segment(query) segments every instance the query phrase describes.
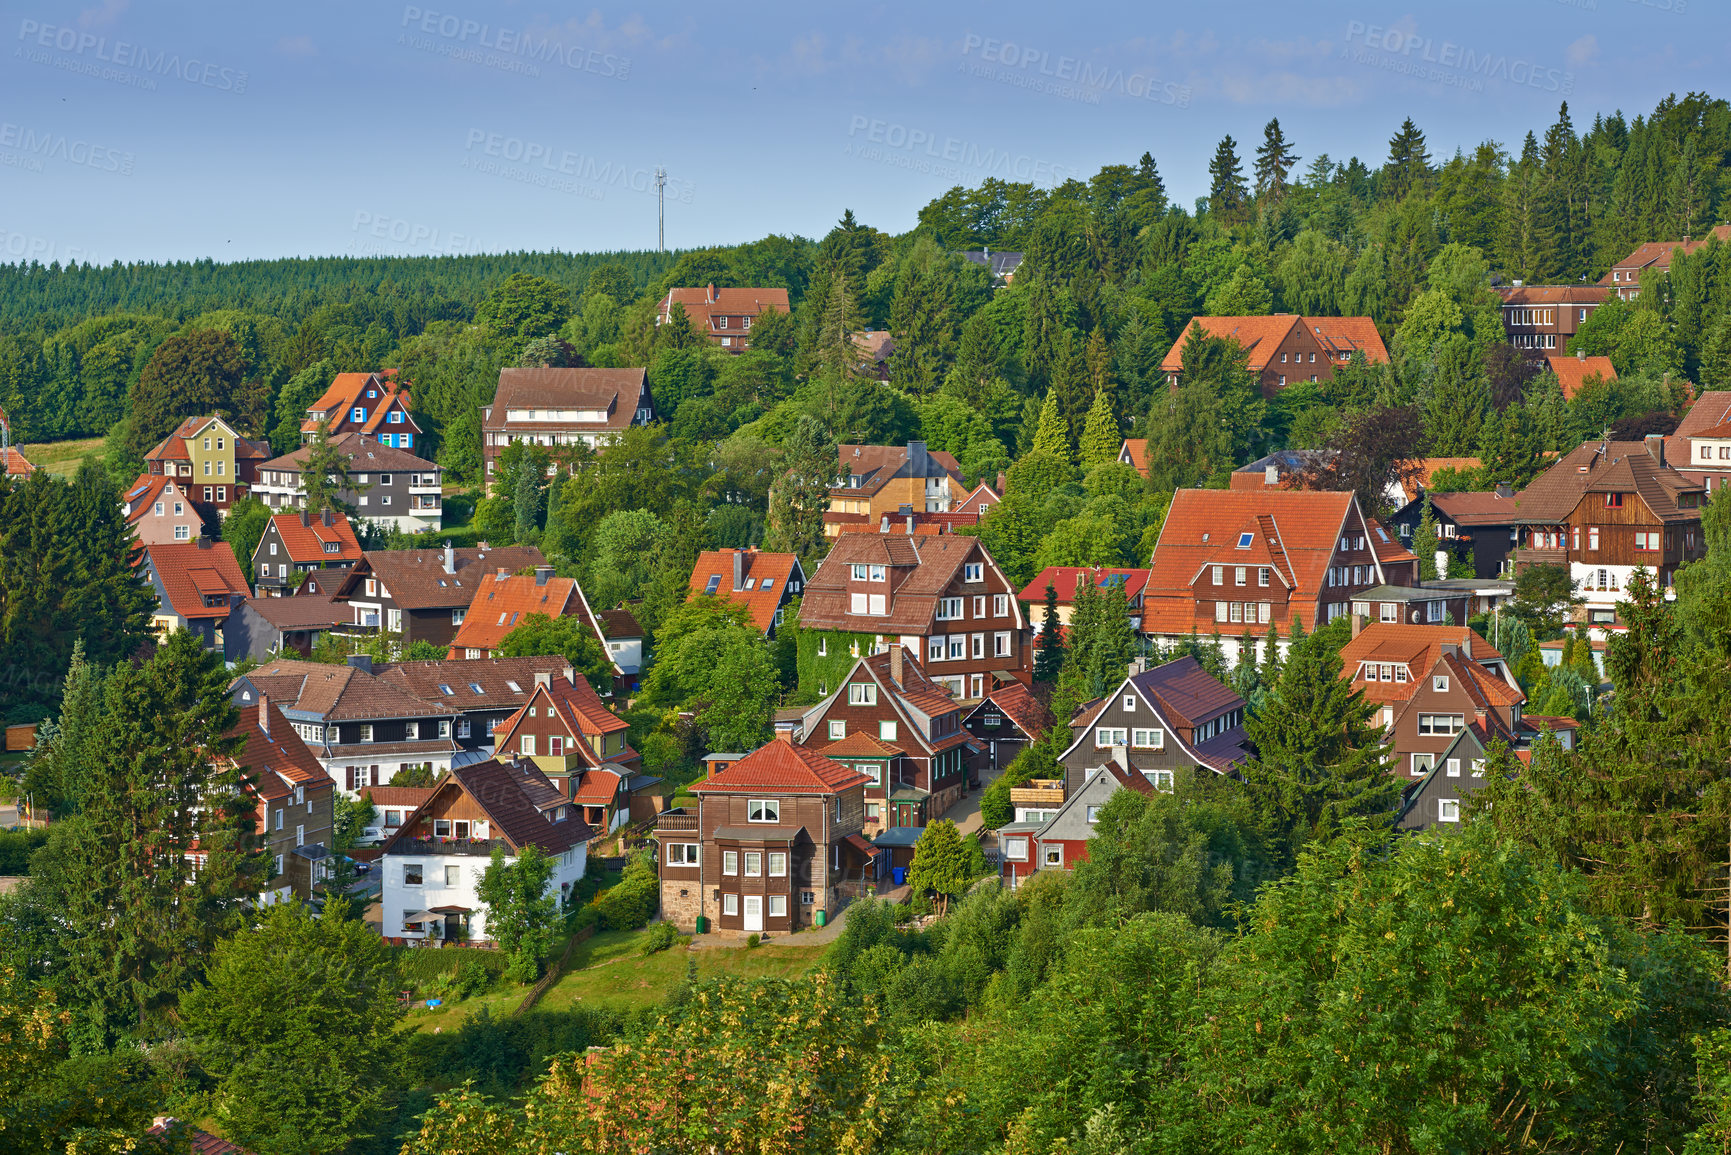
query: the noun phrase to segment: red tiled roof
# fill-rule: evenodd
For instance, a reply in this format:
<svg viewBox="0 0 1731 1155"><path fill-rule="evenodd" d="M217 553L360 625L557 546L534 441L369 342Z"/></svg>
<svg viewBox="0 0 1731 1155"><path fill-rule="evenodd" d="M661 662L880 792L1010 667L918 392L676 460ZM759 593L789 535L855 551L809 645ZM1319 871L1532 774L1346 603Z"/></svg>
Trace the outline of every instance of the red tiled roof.
<svg viewBox="0 0 1731 1155"><path fill-rule="evenodd" d="M1326 346L1330 346L1336 354L1361 350L1370 365L1388 362L1387 350L1371 317L1358 316L1354 317L1304 317L1304 321Z"/></svg>
<svg viewBox="0 0 1731 1155"><path fill-rule="evenodd" d="M1551 305L1564 304L1598 304L1608 300L1610 289L1599 285L1563 285L1549 286L1527 285L1497 287L1505 306Z"/></svg>
<svg viewBox="0 0 1731 1155"><path fill-rule="evenodd" d="M344 431L330 436L330 446L348 458L348 468L354 473L367 473L417 471L438 472L441 468L437 463L419 457L408 451L384 445L373 439L352 431ZM305 444L287 454L262 463L258 468L262 471L303 472L306 459L313 450L312 444Z"/></svg>
<svg viewBox="0 0 1731 1155"><path fill-rule="evenodd" d="M1495 492L1465 491L1428 494L1433 508L1459 525L1469 526L1510 524L1515 516L1515 502L1513 496L1502 496Z"/></svg>
<svg viewBox="0 0 1731 1155"><path fill-rule="evenodd" d="M865 731L857 731L822 748L827 757L892 757L906 753L901 747L887 743Z"/></svg>
<svg viewBox="0 0 1731 1155"><path fill-rule="evenodd" d="M832 794L867 783L866 777L808 747L800 746L779 739L770 742L689 788L692 793L769 791Z"/></svg>
<svg viewBox="0 0 1731 1155"><path fill-rule="evenodd" d="M909 450L907 446L844 444L837 447L839 466L848 470L848 484L831 488L831 493L867 496L877 492L889 481L898 476L913 476L902 472L909 467ZM947 451L926 450L928 459L957 484L962 482L962 470L956 458ZM936 477L936 473L926 473L927 477ZM856 485L853 481L854 477L860 479Z"/></svg>
<svg viewBox="0 0 1731 1155"><path fill-rule="evenodd" d="M1418 500L1420 488L1429 490L1432 476L1438 471L1446 468L1461 471L1478 469L1483 464L1478 457L1434 457L1416 459L1409 463L1409 467L1399 480L1407 501Z"/></svg>
<svg viewBox="0 0 1731 1155"><path fill-rule="evenodd" d="M861 533L841 535L805 587L800 616L802 627L860 632L862 627L881 634L925 635L933 631L939 600L968 560L996 568L976 537L960 535L918 536ZM886 615L866 619L850 614L849 580L851 564L874 564L913 569L889 597ZM1019 605L1012 600L1012 627L1022 627Z"/></svg>
<svg viewBox="0 0 1731 1155"><path fill-rule="evenodd" d="M1731 421L1731 391L1708 391L1702 393L1694 402L1679 424L1673 436L1683 438L1701 436Z"/></svg>
<svg viewBox="0 0 1731 1155"><path fill-rule="evenodd" d="M251 591L232 550L224 543L185 542L156 544L144 548L145 561L166 591L170 609L182 619L226 618L230 612L227 594L250 595ZM208 608L203 601L204 594L223 595L222 605Z"/></svg>
<svg viewBox="0 0 1731 1155"><path fill-rule="evenodd" d="M1331 363L1338 363L1340 353L1363 352L1368 363L1376 364L1388 361L1387 352L1373 321L1367 317L1300 317L1288 313L1268 316L1196 316L1184 328L1161 363L1161 373L1176 373L1182 370L1182 353L1192 325L1200 325L1205 335L1212 338L1231 338L1248 352L1248 370L1257 373L1268 367L1274 354L1293 328L1303 326L1326 353L1332 354Z"/></svg>
<svg viewBox="0 0 1731 1155"><path fill-rule="evenodd" d="M343 602L362 595L365 579L371 577L383 584L399 607L407 609L465 608L472 602L474 589L501 567L512 573L547 562L539 550L531 546L490 548L452 548L452 573L445 573L445 553L442 549L365 551L362 561L351 567L332 596Z"/></svg>
<svg viewBox="0 0 1731 1155"><path fill-rule="evenodd" d="M164 475L154 475L146 473L139 476L133 486L123 495L123 511L129 522L137 522L152 508L167 486L174 483L174 479Z"/></svg>
<svg viewBox="0 0 1731 1155"><path fill-rule="evenodd" d="M501 368L494 398L483 419L483 428L498 431L522 426L510 420L510 410L542 410L596 412L606 414L602 420L543 420L534 422L535 430L547 433L575 431L620 431L634 423L639 403L648 393L645 368L525 368Z"/></svg>
<svg viewBox="0 0 1731 1155"><path fill-rule="evenodd" d="M1018 729L1031 738L1038 738L1051 728L1053 722L1049 710L1026 686L1016 682L1000 687L992 692L974 709L973 713L995 708L1016 725Z"/></svg>
<svg viewBox="0 0 1731 1155"><path fill-rule="evenodd" d="M0 454L0 465L5 466L1 472L8 476L26 476L35 471L36 466L27 460L16 446L7 446Z"/></svg>
<svg viewBox="0 0 1731 1155"><path fill-rule="evenodd" d="M1149 569L1052 566L1043 570L1017 594L1018 599L1026 603L1043 604L1048 584L1052 585L1059 605L1070 605L1075 602L1079 583L1091 576L1094 585L1103 587L1109 578L1119 576L1124 579L1121 583L1128 601L1133 603L1143 592L1150 574Z"/></svg>
<svg viewBox="0 0 1731 1155"><path fill-rule="evenodd" d="M1612 267L1614 271L1638 270L1653 267L1664 271L1668 270L1678 250L1687 255L1706 245L1711 238L1716 238L1723 242L1731 241L1731 225L1720 225L1711 229L1708 237L1696 238L1692 236L1685 241L1667 241L1645 242L1639 246L1627 257ZM1613 272L1608 272L1599 280L1601 285L1613 285ZM1626 285L1630 279L1625 275L1621 283Z"/></svg>
<svg viewBox="0 0 1731 1155"><path fill-rule="evenodd" d="M682 305L689 320L700 333L749 337L749 329L720 329L714 318L721 316L756 316L769 311L790 312L788 292L785 288L718 288L711 286L672 288L661 304L661 315L670 317L672 305Z"/></svg>
<svg viewBox="0 0 1731 1155"><path fill-rule="evenodd" d="M1546 361L1550 369L1557 377L1565 399L1572 400L1585 384L1588 378L1596 376L1606 381L1613 381L1617 379L1616 369L1608 356L1546 356Z"/></svg>
<svg viewBox="0 0 1731 1155"><path fill-rule="evenodd" d="M271 800L291 795L295 786L311 789L329 789L335 784L275 703L268 703L269 733L259 725L260 703L242 707L238 724L226 732L225 737L244 735L244 747L235 757L236 763L246 769L259 796Z"/></svg>
<svg viewBox="0 0 1731 1155"><path fill-rule="evenodd" d="M698 595L711 594L719 599L747 607L752 621L759 631L767 633L773 626L775 613L798 564L796 555L784 553L766 553L753 549L721 549L701 552L695 563L689 584L691 592ZM741 578L745 588L733 589L735 556L741 559Z"/></svg>
<svg viewBox="0 0 1731 1155"><path fill-rule="evenodd" d="M1388 531L1377 519L1367 518L1366 525L1368 532L1367 540L1372 547L1380 564L1387 565L1419 560L1417 556L1400 542L1398 535Z"/></svg>
<svg viewBox="0 0 1731 1155"><path fill-rule="evenodd" d="M1683 509L1678 503L1679 493L1701 493L1701 487L1669 464L1660 465L1644 441L1608 442L1588 441L1570 452L1540 474L1514 498L1515 521L1530 524L1559 524L1573 512L1587 493L1634 493L1661 522L1699 521L1700 507Z"/></svg>
<svg viewBox="0 0 1731 1155"><path fill-rule="evenodd" d="M1125 439L1122 444L1119 458L1120 462L1127 460L1145 479L1148 475L1147 439Z"/></svg>
<svg viewBox="0 0 1731 1155"><path fill-rule="evenodd" d="M183 1122L167 1117L158 1117L147 1133L150 1137L167 1137L178 1130L187 1137L190 1155L254 1155L250 1150Z"/></svg>
<svg viewBox="0 0 1731 1155"><path fill-rule="evenodd" d="M597 806L610 806L615 802L625 778L614 771L598 768L585 771L571 797L572 802L580 805Z"/></svg>
<svg viewBox="0 0 1731 1155"><path fill-rule="evenodd" d="M1456 645L1465 656L1456 673L1461 681L1482 683L1477 694L1494 705L1509 705L1524 701L1525 697L1482 664L1489 661L1507 662L1486 640L1466 626L1457 626L1372 622L1341 648L1341 677L1353 682L1373 702L1405 702L1419 692L1421 680L1445 659L1444 645ZM1407 682L1367 681L1360 675L1365 662L1405 666L1409 673Z"/></svg>
<svg viewBox="0 0 1731 1155"><path fill-rule="evenodd" d="M363 553L346 514L333 513L331 525L325 525L322 517L308 517L303 525L303 513L273 514L272 522L292 562L326 564L337 561L358 561ZM335 543L338 547L337 552L329 552L325 545Z"/></svg>
<svg viewBox="0 0 1731 1155"><path fill-rule="evenodd" d="M594 627L605 652L605 644L576 579L552 577L538 585L536 575L495 574L478 582L464 619L452 642L452 657L469 647L489 651L497 647L508 634L531 614L543 614L551 617L580 616Z"/></svg>
<svg viewBox="0 0 1731 1155"><path fill-rule="evenodd" d="M145 460L186 460L191 456L186 443L212 423L218 421L226 431L236 460L262 460L270 456L268 442L255 442L240 436L228 421L218 415L206 415L187 418L167 437L145 455Z"/></svg>
<svg viewBox="0 0 1731 1155"><path fill-rule="evenodd" d="M367 419L359 428L359 432L372 432L394 401L400 400L404 409L408 411L412 403L407 383L398 383L396 369L386 369L376 372L339 372L323 395L308 408L308 413L319 411L327 414L325 421L333 432L352 425L351 412L362 400L362 392L372 386L381 395L366 402ZM319 422L309 416L302 421L302 433L316 433Z"/></svg>

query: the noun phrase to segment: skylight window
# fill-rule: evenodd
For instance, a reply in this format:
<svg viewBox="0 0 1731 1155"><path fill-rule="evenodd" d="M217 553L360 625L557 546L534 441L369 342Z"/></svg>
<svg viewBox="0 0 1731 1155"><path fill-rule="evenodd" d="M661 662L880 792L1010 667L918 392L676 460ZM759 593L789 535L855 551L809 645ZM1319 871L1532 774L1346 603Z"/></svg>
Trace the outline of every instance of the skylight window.
<svg viewBox="0 0 1731 1155"><path fill-rule="evenodd" d="M706 594L712 595L716 593L720 582L720 574L712 574L709 579L706 588Z"/></svg>
<svg viewBox="0 0 1731 1155"><path fill-rule="evenodd" d="M474 694L481 695L484 693L482 686L478 683L470 682L469 687Z"/></svg>
<svg viewBox="0 0 1731 1155"><path fill-rule="evenodd" d="M1380 540L1386 543L1390 540L1385 530L1379 527L1376 531Z"/></svg>
<svg viewBox="0 0 1731 1155"><path fill-rule="evenodd" d="M1240 533L1236 548L1241 549L1248 549L1254 540L1254 533L1248 531Z"/></svg>
<svg viewBox="0 0 1731 1155"><path fill-rule="evenodd" d="M507 680L507 687L514 693L521 693L521 687L515 680Z"/></svg>
<svg viewBox="0 0 1731 1155"><path fill-rule="evenodd" d="M454 696L454 692L448 684L441 684L439 686L440 691L447 696Z"/></svg>

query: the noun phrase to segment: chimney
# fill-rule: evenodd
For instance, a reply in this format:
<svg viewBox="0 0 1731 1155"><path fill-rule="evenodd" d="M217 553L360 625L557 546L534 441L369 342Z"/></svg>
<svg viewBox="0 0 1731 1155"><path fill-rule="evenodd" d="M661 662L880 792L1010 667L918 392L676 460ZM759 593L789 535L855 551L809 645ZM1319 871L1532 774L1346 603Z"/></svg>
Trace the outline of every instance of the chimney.
<svg viewBox="0 0 1731 1155"><path fill-rule="evenodd" d="M535 585L542 587L547 585L553 574L553 567L549 565L537 565L535 568Z"/></svg>
<svg viewBox="0 0 1731 1155"><path fill-rule="evenodd" d="M568 666L563 669L562 674L567 683L574 686L576 682L577 675L573 667Z"/></svg>
<svg viewBox="0 0 1731 1155"><path fill-rule="evenodd" d="M455 557L454 548L447 542L444 549L444 556L443 565L444 571L449 575L454 575L455 571Z"/></svg>
<svg viewBox="0 0 1731 1155"><path fill-rule="evenodd" d="M550 687L551 680L549 672L541 671L534 673L533 677L534 685L542 687Z"/></svg>
<svg viewBox="0 0 1731 1155"><path fill-rule="evenodd" d="M1366 616L1358 613L1351 614L1351 636L1354 638L1358 637L1366 624Z"/></svg>
<svg viewBox="0 0 1731 1155"><path fill-rule="evenodd" d="M910 513L906 517L905 524L907 536L913 536L915 532L915 519L914 515Z"/></svg>
<svg viewBox="0 0 1731 1155"><path fill-rule="evenodd" d="M259 728L269 740L270 737L269 702L267 694L260 692L258 705L259 709L258 718Z"/></svg>
<svg viewBox="0 0 1731 1155"><path fill-rule="evenodd" d="M201 550L206 550L211 549L212 541L208 534L201 534L197 539L197 548Z"/></svg>
<svg viewBox="0 0 1731 1155"><path fill-rule="evenodd" d="M1657 465L1665 466L1665 451L1664 446L1665 436L1657 434L1649 434L1644 437L1645 445L1648 453Z"/></svg>
<svg viewBox="0 0 1731 1155"><path fill-rule="evenodd" d="M1513 287L1518 288L1522 287L1524 283L1522 279L1514 279L1512 282Z"/></svg>
<svg viewBox="0 0 1731 1155"><path fill-rule="evenodd" d="M1111 747L1111 756L1121 769L1127 771L1131 769L1128 747L1121 745Z"/></svg>
<svg viewBox="0 0 1731 1155"><path fill-rule="evenodd" d="M1146 673L1148 669L1148 657L1139 655L1130 659L1128 666L1128 676L1133 677Z"/></svg>
<svg viewBox="0 0 1731 1155"><path fill-rule="evenodd" d="M300 512L300 522L303 527L309 527L311 523L311 517L310 512L304 508Z"/></svg>
<svg viewBox="0 0 1731 1155"><path fill-rule="evenodd" d="M880 527L880 533L888 533L890 530L890 517L887 513L881 516Z"/></svg>
<svg viewBox="0 0 1731 1155"><path fill-rule="evenodd" d="M1584 362L1586 355L1584 349L1578 349L1576 355L1578 361Z"/></svg>
<svg viewBox="0 0 1731 1155"><path fill-rule="evenodd" d="M742 550L731 550L732 558L733 578L732 589L737 592L743 589L744 575L744 556Z"/></svg>
<svg viewBox="0 0 1731 1155"><path fill-rule="evenodd" d="M1498 482L1495 488L1495 496L1499 498L1511 498L1515 495L1511 485L1506 482Z"/></svg>
<svg viewBox="0 0 1731 1155"><path fill-rule="evenodd" d="M785 729L777 728L774 736L775 740L786 742L790 745L794 743L794 732L790 729ZM724 763L721 768L723 768L730 763Z"/></svg>
<svg viewBox="0 0 1731 1155"><path fill-rule="evenodd" d="M366 654L352 654L347 657L347 665L368 674L373 672L372 656Z"/></svg>
<svg viewBox="0 0 1731 1155"><path fill-rule="evenodd" d="M890 646L889 672L891 680L898 689L903 687L903 648L899 641Z"/></svg>
<svg viewBox="0 0 1731 1155"><path fill-rule="evenodd" d="M1686 246L1690 244L1692 237L1688 234L1684 234L1682 241L1683 245Z"/></svg>
<svg viewBox="0 0 1731 1155"><path fill-rule="evenodd" d="M1007 489L1007 474L1003 471L999 471L997 475L997 483L996 490L1001 496Z"/></svg>
<svg viewBox="0 0 1731 1155"><path fill-rule="evenodd" d="M932 468L932 464L925 441L908 441L906 449L909 470L911 477L922 478L929 476Z"/></svg>
<svg viewBox="0 0 1731 1155"><path fill-rule="evenodd" d="M331 508L327 507L323 510L322 517L322 524L327 527L334 526L334 512Z"/></svg>
<svg viewBox="0 0 1731 1155"><path fill-rule="evenodd" d="M713 281L707 285L706 292L706 303L714 303L718 298L717 291Z"/></svg>
<svg viewBox="0 0 1731 1155"><path fill-rule="evenodd" d="M1272 464L1265 467L1264 472L1264 482L1265 486L1274 487L1279 485L1279 474L1277 465Z"/></svg>

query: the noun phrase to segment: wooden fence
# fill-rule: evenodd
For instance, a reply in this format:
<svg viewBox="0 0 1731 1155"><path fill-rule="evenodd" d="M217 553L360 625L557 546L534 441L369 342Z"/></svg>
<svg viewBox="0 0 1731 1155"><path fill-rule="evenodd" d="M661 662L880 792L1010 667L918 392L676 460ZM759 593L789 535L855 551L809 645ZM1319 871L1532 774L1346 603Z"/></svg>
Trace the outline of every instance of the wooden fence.
<svg viewBox="0 0 1731 1155"><path fill-rule="evenodd" d="M520 1015L529 1011L562 976L577 945L585 941L596 932L593 924L570 936L565 949L558 961L549 967L548 971L534 986L514 1013Z"/></svg>

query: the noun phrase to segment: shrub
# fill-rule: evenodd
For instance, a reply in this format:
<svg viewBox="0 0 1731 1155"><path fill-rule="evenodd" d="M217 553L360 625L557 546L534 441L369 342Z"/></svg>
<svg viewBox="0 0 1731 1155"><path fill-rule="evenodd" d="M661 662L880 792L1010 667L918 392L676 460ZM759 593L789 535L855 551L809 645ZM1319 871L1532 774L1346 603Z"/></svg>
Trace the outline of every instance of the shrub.
<svg viewBox="0 0 1731 1155"><path fill-rule="evenodd" d="M640 946L640 953L646 956L669 949L680 940L680 935L674 924L664 921L655 924L649 928Z"/></svg>
<svg viewBox="0 0 1731 1155"><path fill-rule="evenodd" d="M746 944L746 948L757 948L761 943L760 935L756 933L752 933L747 937Z"/></svg>
<svg viewBox="0 0 1731 1155"><path fill-rule="evenodd" d="M47 829L27 829L0 831L0 876L24 876L30 873L29 859L34 852L46 843L48 836Z"/></svg>

